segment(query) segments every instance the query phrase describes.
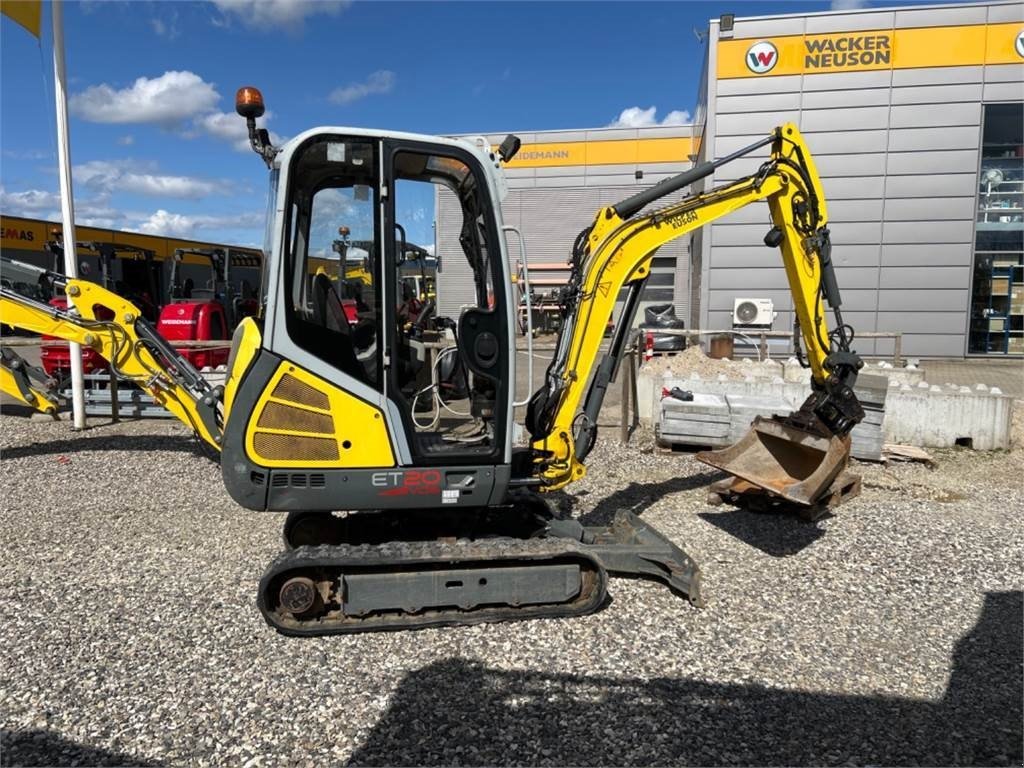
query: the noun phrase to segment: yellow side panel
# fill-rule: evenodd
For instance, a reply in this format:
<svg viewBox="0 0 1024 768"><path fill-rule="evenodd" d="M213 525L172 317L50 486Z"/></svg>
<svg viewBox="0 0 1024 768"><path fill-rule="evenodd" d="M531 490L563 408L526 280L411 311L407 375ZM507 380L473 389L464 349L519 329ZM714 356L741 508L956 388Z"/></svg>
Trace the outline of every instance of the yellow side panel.
<svg viewBox="0 0 1024 768"><path fill-rule="evenodd" d="M243 319L235 330L232 345L232 353L229 359L228 371L224 387L224 420L225 426L230 418L234 398L241 380L262 344L262 339L260 331L255 321L248 317Z"/></svg>
<svg viewBox="0 0 1024 768"><path fill-rule="evenodd" d="M272 377L257 404L247 426L245 441L247 453L252 460L264 466L282 468L365 468L394 466L395 462L384 416L378 409L316 376L290 363L282 363Z"/></svg>

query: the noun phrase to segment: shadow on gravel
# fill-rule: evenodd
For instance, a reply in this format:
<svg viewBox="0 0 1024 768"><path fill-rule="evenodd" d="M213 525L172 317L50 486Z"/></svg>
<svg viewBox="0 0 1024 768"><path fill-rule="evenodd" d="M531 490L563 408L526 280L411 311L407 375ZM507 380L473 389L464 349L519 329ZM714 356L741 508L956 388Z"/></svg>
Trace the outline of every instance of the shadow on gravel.
<svg viewBox="0 0 1024 768"><path fill-rule="evenodd" d="M725 476L722 472L713 471L685 477L676 477L657 483L634 482L616 491L599 502L594 509L580 516L579 521L584 525L605 525L610 524L619 510L625 510L640 515L652 505L666 495L701 488ZM565 499L574 500L573 496L566 494Z"/></svg>
<svg viewBox="0 0 1024 768"><path fill-rule="evenodd" d="M945 696L940 701L879 696L838 695L743 684L717 684L683 678L645 680L596 676L500 671L466 660L440 661L408 675L392 696L390 707L351 759L349 765L545 765L798 765L839 764L912 765L1020 764L1022 756L1022 613L1024 601L1020 592L988 593L979 622L955 647L952 673Z"/></svg>
<svg viewBox="0 0 1024 768"><path fill-rule="evenodd" d="M131 755L87 746L66 739L53 731L41 730L19 731L4 729L0 731L0 766L157 766L161 763L141 759Z"/></svg>
<svg viewBox="0 0 1024 768"><path fill-rule="evenodd" d="M712 524L733 537L774 557L787 557L798 553L822 537L825 532L816 523L808 522L791 515L733 509L722 512L706 512L698 513L698 517Z"/></svg>
<svg viewBox="0 0 1024 768"><path fill-rule="evenodd" d="M35 443L3 449L0 453L0 460L51 455L63 455L91 451L169 451L189 453L199 456L206 456L197 440L189 436L177 435L120 435L116 434L94 435L86 433L70 438Z"/></svg>

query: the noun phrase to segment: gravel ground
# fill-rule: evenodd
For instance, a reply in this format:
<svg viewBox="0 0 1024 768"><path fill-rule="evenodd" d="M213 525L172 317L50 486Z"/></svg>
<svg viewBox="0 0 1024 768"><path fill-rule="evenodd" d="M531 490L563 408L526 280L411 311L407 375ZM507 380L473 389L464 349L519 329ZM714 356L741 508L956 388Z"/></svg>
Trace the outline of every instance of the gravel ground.
<svg viewBox="0 0 1024 768"><path fill-rule="evenodd" d="M354 764L1020 764L1021 752L1024 453L939 452L939 467L859 465L865 477L864 494L817 524L706 506L703 488L714 476L686 454L657 455L643 437L624 450L609 431L592 456L590 475L562 500L589 523L605 521L620 507L633 508L703 564L708 607L698 611L659 585L616 579L606 608L586 618L307 640L279 637L264 625L254 605L255 583L279 547L280 515L243 512L223 492L219 471L175 424L151 422L98 427L76 438L62 425L9 416L0 417L3 570L0 580L0 757L1 764L285 765Z"/></svg>

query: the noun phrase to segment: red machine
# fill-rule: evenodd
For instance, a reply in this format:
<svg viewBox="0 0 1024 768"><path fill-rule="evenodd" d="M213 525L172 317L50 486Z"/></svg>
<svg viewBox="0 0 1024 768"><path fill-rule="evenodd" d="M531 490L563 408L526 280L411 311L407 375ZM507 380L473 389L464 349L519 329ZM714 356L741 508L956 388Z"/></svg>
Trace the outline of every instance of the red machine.
<svg viewBox="0 0 1024 768"><path fill-rule="evenodd" d="M45 342L41 346L41 363L47 375L59 381L70 376L70 348L67 342L57 340L54 336L42 335L41 339ZM83 374L106 372L109 367L108 362L96 350L89 348L82 348ZM62 311L67 311L68 307L67 297L61 296L50 299L49 305ZM114 314L107 309L98 307L96 311L97 318L106 319L114 319Z"/></svg>
<svg viewBox="0 0 1024 768"><path fill-rule="evenodd" d="M228 340L228 323L223 305L217 301L189 301L185 300L167 304L161 311L157 325L158 332L171 343L190 341ZM226 346L209 349L191 349L178 347L178 351L196 368L216 367L227 363L230 348Z"/></svg>
<svg viewBox="0 0 1024 768"><path fill-rule="evenodd" d="M257 314L259 308L257 300L243 280L242 290L236 289L230 281L231 270L243 267L257 268L262 264L259 255L234 249L209 249L189 248L175 250L171 264L170 287L171 291L170 302L161 310L157 323L157 331L171 343L187 341L225 341L224 346L201 349L176 346L177 351L198 369L226 365L229 353L228 342L232 331L243 318ZM183 277L183 266L187 255L197 256L208 263L208 277L197 287L192 279Z"/></svg>

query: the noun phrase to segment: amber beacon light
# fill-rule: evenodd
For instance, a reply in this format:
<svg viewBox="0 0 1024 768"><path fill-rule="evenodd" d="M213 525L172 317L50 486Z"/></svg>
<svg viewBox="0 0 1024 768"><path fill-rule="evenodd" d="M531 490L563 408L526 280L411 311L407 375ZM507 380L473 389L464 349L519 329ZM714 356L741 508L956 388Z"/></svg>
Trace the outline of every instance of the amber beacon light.
<svg viewBox="0 0 1024 768"><path fill-rule="evenodd" d="M246 120L250 144L255 152L261 156L268 167L272 166L274 158L278 151L271 143L269 132L264 128L257 128L256 119L264 115L265 109L262 93L257 88L250 86L243 86L236 91L236 112Z"/></svg>
<svg viewBox="0 0 1024 768"><path fill-rule="evenodd" d="M262 94L257 88L249 86L244 86L239 88L236 94L236 112L241 116L245 118L256 118L260 117L264 114L265 110Z"/></svg>

